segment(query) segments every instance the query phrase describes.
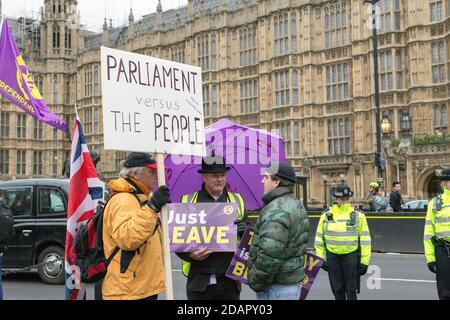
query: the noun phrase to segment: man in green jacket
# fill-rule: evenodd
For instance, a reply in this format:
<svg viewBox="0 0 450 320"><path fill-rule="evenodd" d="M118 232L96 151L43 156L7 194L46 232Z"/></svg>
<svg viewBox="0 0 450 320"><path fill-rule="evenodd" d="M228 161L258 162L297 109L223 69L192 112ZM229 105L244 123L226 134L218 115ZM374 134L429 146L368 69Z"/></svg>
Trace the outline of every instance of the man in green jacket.
<svg viewBox="0 0 450 320"><path fill-rule="evenodd" d="M292 167L286 163L274 163L267 169L262 182L264 186L264 194L263 201L265 205L255 225L248 265L248 279L250 287L257 293L258 300L300 300L300 283L305 279L304 263L310 227L307 214L300 201L294 198L293 187L296 181L296 175Z"/></svg>

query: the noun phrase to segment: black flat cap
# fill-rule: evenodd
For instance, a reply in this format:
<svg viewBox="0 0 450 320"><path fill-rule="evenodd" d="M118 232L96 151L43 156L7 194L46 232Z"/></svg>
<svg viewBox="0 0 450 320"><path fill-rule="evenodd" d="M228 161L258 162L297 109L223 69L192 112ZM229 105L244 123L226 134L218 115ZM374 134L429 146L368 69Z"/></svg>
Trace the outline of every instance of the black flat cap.
<svg viewBox="0 0 450 320"><path fill-rule="evenodd" d="M127 157L124 164L125 168L143 167L145 166L150 168L157 169L156 161L152 158L149 154L136 152L131 152Z"/></svg>

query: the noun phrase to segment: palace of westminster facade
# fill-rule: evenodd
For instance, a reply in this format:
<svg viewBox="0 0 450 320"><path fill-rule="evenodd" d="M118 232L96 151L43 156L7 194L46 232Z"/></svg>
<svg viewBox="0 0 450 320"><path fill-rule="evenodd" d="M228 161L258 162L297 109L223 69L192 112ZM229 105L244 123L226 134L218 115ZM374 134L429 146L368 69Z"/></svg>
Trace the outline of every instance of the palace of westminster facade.
<svg viewBox="0 0 450 320"><path fill-rule="evenodd" d="M369 182L376 181L375 156L376 145L374 76L371 19L371 8L361 0L189 0L187 6L164 12L160 1L155 12L135 21L131 10L127 26L115 27L105 18L102 33L88 32L77 23L76 0L45 0L38 20L23 18L8 19L34 80L50 109L64 119L72 127L76 103L89 147L99 152L101 157L98 167L101 177L107 180L117 176L120 162L125 156L124 152L103 151L101 82L100 75L100 46L106 46L202 67L204 109L206 126L224 117L247 126L278 131L285 139L286 155L300 176L307 177L308 204L320 207L333 185L345 180L356 193L354 201L359 202L367 195ZM391 125L383 134L383 155L385 159L384 183L389 191L392 181L400 180L405 198L427 198L436 191L435 170L443 166L450 166L450 140L447 136L450 93L450 0L381 0L378 4L378 37L381 109L382 119ZM38 122L1 97L0 105L0 180L18 179L34 177L62 177L63 165L70 153L70 136Z"/></svg>

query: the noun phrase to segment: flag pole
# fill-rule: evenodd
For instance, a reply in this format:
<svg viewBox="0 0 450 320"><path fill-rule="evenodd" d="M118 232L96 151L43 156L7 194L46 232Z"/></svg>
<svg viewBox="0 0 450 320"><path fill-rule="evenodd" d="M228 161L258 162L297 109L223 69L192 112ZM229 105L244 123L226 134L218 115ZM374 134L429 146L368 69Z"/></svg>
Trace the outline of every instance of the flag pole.
<svg viewBox="0 0 450 320"><path fill-rule="evenodd" d="M74 105L76 117L77 120L80 121L79 115L77 109L77 105L75 101Z"/></svg>
<svg viewBox="0 0 450 320"><path fill-rule="evenodd" d="M2 34L3 29L3 25L5 18L5 16L4 15L0 13L0 39Z"/></svg>
<svg viewBox="0 0 450 320"><path fill-rule="evenodd" d="M164 260L165 280L165 286L166 290L165 293L166 300L173 300L173 287L172 270L169 239L168 219L168 215L167 206L164 206L161 211L162 228L163 242L163 256ZM164 158L164 154L158 152L156 155L158 178L158 182L159 186L166 185L165 175Z"/></svg>

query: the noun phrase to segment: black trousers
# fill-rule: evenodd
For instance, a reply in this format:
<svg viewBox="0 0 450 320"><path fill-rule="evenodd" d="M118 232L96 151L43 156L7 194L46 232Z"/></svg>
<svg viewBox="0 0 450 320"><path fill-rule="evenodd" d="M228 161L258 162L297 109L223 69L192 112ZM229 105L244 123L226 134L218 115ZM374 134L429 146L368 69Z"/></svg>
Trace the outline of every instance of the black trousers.
<svg viewBox="0 0 450 320"><path fill-rule="evenodd" d="M436 277L438 294L440 300L450 300L450 253L447 248L443 247L435 247L436 265L436 270L437 272Z"/></svg>
<svg viewBox="0 0 450 320"><path fill-rule="evenodd" d="M357 300L357 293L358 259L358 254L355 252L345 255L339 255L327 252L327 262L329 269L329 279L331 288L336 300Z"/></svg>
<svg viewBox="0 0 450 320"><path fill-rule="evenodd" d="M205 289L201 291L199 290L191 290L187 288L187 296L188 300L240 300L240 293L234 280L230 279L226 277L217 277L217 284L213 285L207 285Z"/></svg>

